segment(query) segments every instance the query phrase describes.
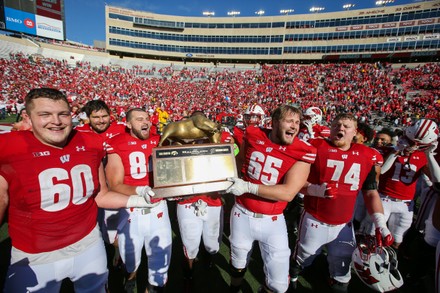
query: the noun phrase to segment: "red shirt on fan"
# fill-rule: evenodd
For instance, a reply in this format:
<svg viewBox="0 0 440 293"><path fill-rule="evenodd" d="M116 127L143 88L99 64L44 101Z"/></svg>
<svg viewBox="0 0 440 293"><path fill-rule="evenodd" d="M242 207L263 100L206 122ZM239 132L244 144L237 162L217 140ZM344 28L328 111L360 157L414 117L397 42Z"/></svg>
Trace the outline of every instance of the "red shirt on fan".
<svg viewBox="0 0 440 293"><path fill-rule="evenodd" d="M368 175L374 166L384 161L379 152L367 146L359 144L353 143L348 151L344 151L334 146L326 139L319 138L309 140L309 143L317 148L317 157L315 163L312 164L308 181L313 184L321 184L325 182L338 182L338 195L332 199L322 198L314 196L305 196L304 201L305 210L318 220L328 224L336 225L349 222L352 218L357 195L361 189Z"/></svg>
<svg viewBox="0 0 440 293"><path fill-rule="evenodd" d="M295 137L291 145L279 145L274 143L269 139L268 134L271 130L262 129L258 127L250 126L246 128L244 138L246 149L240 151L245 151L245 162L242 168L243 180L259 184L274 185L284 181L285 175L294 164L298 161L313 163L315 159L316 149L306 142ZM235 198L236 202L255 213L260 213L268 215L273 215L282 214L288 202L275 201L262 198L252 194L247 193Z"/></svg>
<svg viewBox="0 0 440 293"><path fill-rule="evenodd" d="M9 233L14 247L28 253L38 253L56 250L72 244L82 239L94 229L97 223L97 207L94 197L99 191L100 185L98 175L98 169L105 154L102 137L89 133L83 133L73 130L68 145L61 149L43 144L29 131L20 131L2 134L0 140L0 174L8 181L10 198L9 205ZM17 177L17 172L22 175Z"/></svg>

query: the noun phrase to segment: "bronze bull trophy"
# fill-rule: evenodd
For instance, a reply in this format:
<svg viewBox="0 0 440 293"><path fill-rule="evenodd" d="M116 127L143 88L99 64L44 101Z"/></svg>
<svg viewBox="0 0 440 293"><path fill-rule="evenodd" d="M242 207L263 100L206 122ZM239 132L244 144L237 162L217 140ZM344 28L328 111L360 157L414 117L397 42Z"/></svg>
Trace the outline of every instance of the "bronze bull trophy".
<svg viewBox="0 0 440 293"><path fill-rule="evenodd" d="M189 142L194 141L199 139L208 138L211 143L220 143L221 131L220 133L221 125L208 119L202 114L196 114L186 119L176 122L171 122L164 128L160 142L159 141L159 146L162 146L167 139L173 142L180 144L185 144Z"/></svg>

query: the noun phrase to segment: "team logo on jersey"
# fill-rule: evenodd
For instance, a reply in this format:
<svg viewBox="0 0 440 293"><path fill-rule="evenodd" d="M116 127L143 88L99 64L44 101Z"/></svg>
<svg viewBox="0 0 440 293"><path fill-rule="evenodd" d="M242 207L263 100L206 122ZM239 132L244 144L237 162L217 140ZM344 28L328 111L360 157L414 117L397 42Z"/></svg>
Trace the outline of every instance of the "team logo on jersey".
<svg viewBox="0 0 440 293"><path fill-rule="evenodd" d="M60 161L63 163L66 163L70 161L70 155L68 154L66 155L64 155L60 157Z"/></svg>
<svg viewBox="0 0 440 293"><path fill-rule="evenodd" d="M45 151L41 152L33 152L33 156L36 157L50 156L50 151Z"/></svg>
<svg viewBox="0 0 440 293"><path fill-rule="evenodd" d="M128 145L135 145L138 143L135 141L130 141L129 140Z"/></svg>
<svg viewBox="0 0 440 293"><path fill-rule="evenodd" d="M358 155L359 157L359 152L357 151L353 151L352 154L354 155Z"/></svg>
<svg viewBox="0 0 440 293"><path fill-rule="evenodd" d="M343 154L342 157L342 159L347 159L348 157L348 155L347 154Z"/></svg>
<svg viewBox="0 0 440 293"><path fill-rule="evenodd" d="M311 223L311 227L314 228L312 227L317 228L318 228L318 224Z"/></svg>
<svg viewBox="0 0 440 293"><path fill-rule="evenodd" d="M267 147L266 150L266 152L270 153L271 151L272 153L273 148L271 147Z"/></svg>
<svg viewBox="0 0 440 293"><path fill-rule="evenodd" d="M87 150L85 148L85 147L86 146L76 146L76 151L78 152Z"/></svg>
<svg viewBox="0 0 440 293"><path fill-rule="evenodd" d="M256 140L256 144L260 145L264 145L265 144L264 141L260 140Z"/></svg>
<svg viewBox="0 0 440 293"><path fill-rule="evenodd" d="M283 151L286 151L287 148L283 146L281 146L280 145L279 150Z"/></svg>
<svg viewBox="0 0 440 293"><path fill-rule="evenodd" d="M106 133L106 135L109 139L117 135L117 134L110 133Z"/></svg>

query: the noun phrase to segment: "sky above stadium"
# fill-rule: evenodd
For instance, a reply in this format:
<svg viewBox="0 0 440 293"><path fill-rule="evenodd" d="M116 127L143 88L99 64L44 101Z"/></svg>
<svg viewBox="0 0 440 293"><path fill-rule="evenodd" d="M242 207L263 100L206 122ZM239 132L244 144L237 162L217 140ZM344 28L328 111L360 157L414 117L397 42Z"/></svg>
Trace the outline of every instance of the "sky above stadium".
<svg viewBox="0 0 440 293"><path fill-rule="evenodd" d="M93 40L105 41L105 2L109 5L131 9L161 14L188 16L202 16L202 12L207 11L214 11L216 17L227 17L227 11L239 11L241 17L246 16L255 16L256 11L263 10L265 16L269 16L280 15L280 10L294 9L294 14L308 14L311 7L323 7L326 9L320 13L342 11L344 4L351 3L356 5L353 9L375 8L376 0L266 0L188 0L184 1L180 0L107 0L106 2L101 0L65 0L66 36L68 40L93 45ZM395 0L394 3L387 5L397 5L421 2L421 0Z"/></svg>

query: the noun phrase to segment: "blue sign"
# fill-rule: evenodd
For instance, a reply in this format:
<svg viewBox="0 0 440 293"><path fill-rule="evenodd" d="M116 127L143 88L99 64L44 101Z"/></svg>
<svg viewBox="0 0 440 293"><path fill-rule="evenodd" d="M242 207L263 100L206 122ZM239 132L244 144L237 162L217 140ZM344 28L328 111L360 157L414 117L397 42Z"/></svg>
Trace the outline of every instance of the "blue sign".
<svg viewBox="0 0 440 293"><path fill-rule="evenodd" d="M28 34L36 35L36 24L35 15L30 13L13 9L4 6L6 29L14 31L22 32Z"/></svg>

